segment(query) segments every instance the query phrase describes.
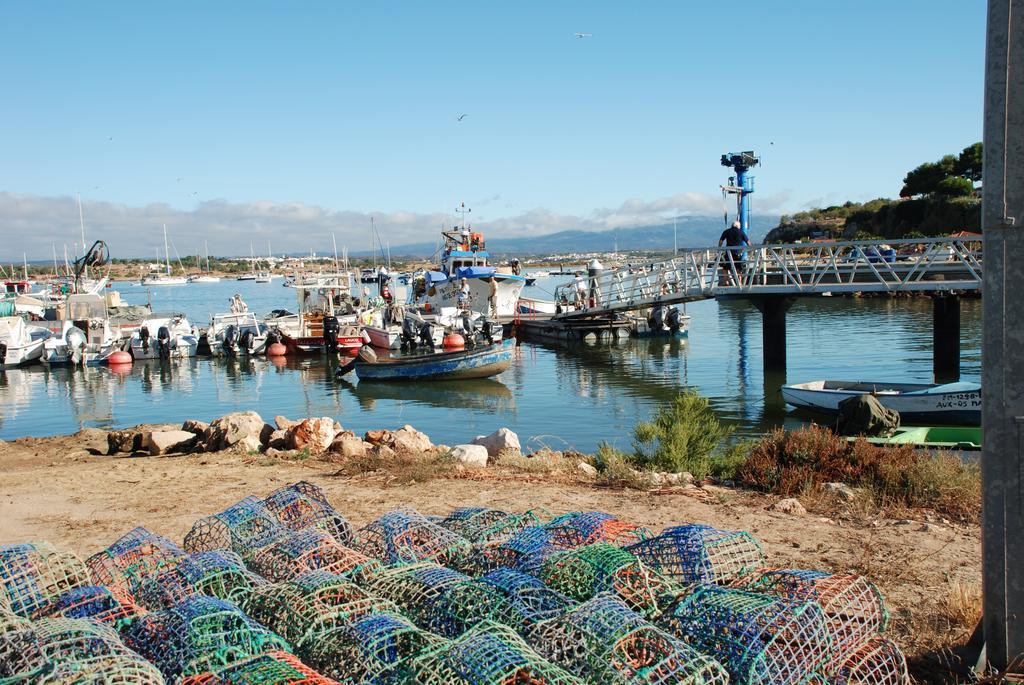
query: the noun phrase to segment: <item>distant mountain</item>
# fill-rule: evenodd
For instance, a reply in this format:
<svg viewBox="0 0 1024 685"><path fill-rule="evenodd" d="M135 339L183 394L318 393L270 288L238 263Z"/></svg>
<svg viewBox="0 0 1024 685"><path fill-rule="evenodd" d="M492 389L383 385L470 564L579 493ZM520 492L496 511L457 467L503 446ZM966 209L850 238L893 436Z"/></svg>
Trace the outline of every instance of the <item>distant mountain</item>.
<svg viewBox="0 0 1024 685"><path fill-rule="evenodd" d="M573 253L641 250L648 251L672 249L674 240L673 225L671 221L663 224L613 229L604 231L565 230L546 235L520 238L505 237L487 238L487 249L492 254L521 256L560 253ZM677 218L676 231L679 248L715 246L724 227L722 217L698 216L686 216ZM768 231L779 224L779 216L752 215L751 242L760 242ZM397 256L427 256L432 254L436 248L435 242L391 247L391 254Z"/></svg>

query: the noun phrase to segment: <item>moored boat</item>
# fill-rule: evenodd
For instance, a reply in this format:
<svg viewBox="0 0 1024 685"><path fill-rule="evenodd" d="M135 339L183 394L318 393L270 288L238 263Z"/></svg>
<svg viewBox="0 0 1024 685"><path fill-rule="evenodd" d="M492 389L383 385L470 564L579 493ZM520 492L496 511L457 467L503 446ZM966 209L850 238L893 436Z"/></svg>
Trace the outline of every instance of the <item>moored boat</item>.
<svg viewBox="0 0 1024 685"><path fill-rule="evenodd" d="M130 343L130 349L133 359L182 358L195 356L198 346L198 335L184 314L171 314L162 316L158 315L147 318L132 336Z"/></svg>
<svg viewBox="0 0 1024 685"><path fill-rule="evenodd" d="M28 324L19 316L0 317L0 368L11 368L32 363L41 358L46 340L51 337L51 333L43 327Z"/></svg>
<svg viewBox="0 0 1024 685"><path fill-rule="evenodd" d="M113 352L121 350L124 343L121 330L111 325L107 307L107 301L104 296L91 294L68 295L66 306L66 314L61 326L60 334L46 340L41 360L48 365L91 365L104 363Z"/></svg>
<svg viewBox="0 0 1024 685"><path fill-rule="evenodd" d="M356 352L366 340L356 321L355 311L351 297L351 279L349 274L343 273L310 285L296 283L293 287L297 297L299 308L298 315L283 314L272 319L268 318L264 320L280 338L289 355L309 355L342 351Z"/></svg>
<svg viewBox="0 0 1024 685"><path fill-rule="evenodd" d="M458 351L380 359L368 348L364 348L359 355L339 369L337 373L341 377L353 371L362 380L391 381L429 381L486 378L497 375L508 369L511 364L515 341L511 339L498 343Z"/></svg>
<svg viewBox="0 0 1024 685"><path fill-rule="evenodd" d="M884 407L899 412L902 421L911 424L938 425L981 425L981 401L980 384L964 382L944 384L915 384L879 382L854 382L830 380L818 380L805 383L785 385L781 388L782 397L792 406L817 412L838 413L840 402L855 396L869 394L875 397Z"/></svg>
<svg viewBox="0 0 1024 685"><path fill-rule="evenodd" d="M884 437L847 437L851 441L862 439L871 444L878 445L912 445L916 447L939 449L980 450L982 445L982 428L978 426L906 426L897 429L892 436Z"/></svg>
<svg viewBox="0 0 1024 685"><path fill-rule="evenodd" d="M264 353L268 338L267 326L260 323L254 313L247 311L213 315L207 334L211 354L218 356L258 355Z"/></svg>

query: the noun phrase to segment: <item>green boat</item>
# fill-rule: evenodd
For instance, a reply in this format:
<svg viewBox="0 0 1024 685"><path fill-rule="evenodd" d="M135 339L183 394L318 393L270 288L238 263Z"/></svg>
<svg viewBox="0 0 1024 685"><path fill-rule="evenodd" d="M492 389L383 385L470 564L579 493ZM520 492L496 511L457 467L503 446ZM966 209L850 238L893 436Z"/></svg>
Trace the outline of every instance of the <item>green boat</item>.
<svg viewBox="0 0 1024 685"><path fill-rule="evenodd" d="M982 427L961 426L917 427L908 426L899 428L891 437L862 438L869 443L876 445L911 445L921 447L941 449L980 450L982 443ZM848 440L853 441L861 438L849 436Z"/></svg>

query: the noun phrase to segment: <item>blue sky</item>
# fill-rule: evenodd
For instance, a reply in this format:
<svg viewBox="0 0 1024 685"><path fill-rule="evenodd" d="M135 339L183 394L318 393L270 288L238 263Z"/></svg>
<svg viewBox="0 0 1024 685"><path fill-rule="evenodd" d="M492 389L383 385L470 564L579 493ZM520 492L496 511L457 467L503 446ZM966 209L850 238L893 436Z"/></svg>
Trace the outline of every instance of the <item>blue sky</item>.
<svg viewBox="0 0 1024 685"><path fill-rule="evenodd" d="M855 3L809 2L709 3L688 2L242 3L0 3L0 232L12 238L0 251L43 252L77 225L74 194L82 192L90 234L124 238L133 229L158 243L160 221L184 244L206 237L222 253L248 236L281 235L281 250L322 246L332 230L355 242L370 212L401 242L430 235L459 200L472 204L477 222L505 235L644 223L677 212L719 213L718 185L727 175L717 160L724 151L753 148L764 156L754 210L784 212L824 203L896 195L906 170L981 139L984 3L867 0Z"/></svg>

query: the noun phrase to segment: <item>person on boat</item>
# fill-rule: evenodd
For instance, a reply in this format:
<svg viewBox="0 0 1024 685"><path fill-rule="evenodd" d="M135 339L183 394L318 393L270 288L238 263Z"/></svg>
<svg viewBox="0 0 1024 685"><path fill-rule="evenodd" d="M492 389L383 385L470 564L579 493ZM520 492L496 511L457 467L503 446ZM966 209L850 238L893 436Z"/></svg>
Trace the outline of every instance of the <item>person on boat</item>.
<svg viewBox="0 0 1024 685"><path fill-rule="evenodd" d="M469 306L470 290L468 279L462 277L458 295L458 304L461 309L465 309Z"/></svg>
<svg viewBox="0 0 1024 685"><path fill-rule="evenodd" d="M236 293L229 301L230 308L230 312L236 314L248 312L248 305L241 298L240 294Z"/></svg>
<svg viewBox="0 0 1024 685"><path fill-rule="evenodd" d="M387 282L385 282L381 288L381 296L386 304L391 305L394 299Z"/></svg>
<svg viewBox="0 0 1024 685"><path fill-rule="evenodd" d="M728 285L735 285L732 274L734 267L737 274L743 273L745 266L745 253L739 249L728 249L722 262L722 269L726 277ZM739 248L750 245L749 240L742 230L740 220L735 220L732 225L721 234L718 244L720 248L724 244L729 248Z"/></svg>
<svg viewBox="0 0 1024 685"><path fill-rule="evenodd" d="M498 316L498 300L497 296L498 292L497 279L492 276L489 280L489 297L488 299L490 307L490 313L491 317L496 319Z"/></svg>
<svg viewBox="0 0 1024 685"><path fill-rule="evenodd" d="M586 281L581 274L577 274L575 278L575 285L577 296L577 304L580 308L584 307L587 299L588 289Z"/></svg>

